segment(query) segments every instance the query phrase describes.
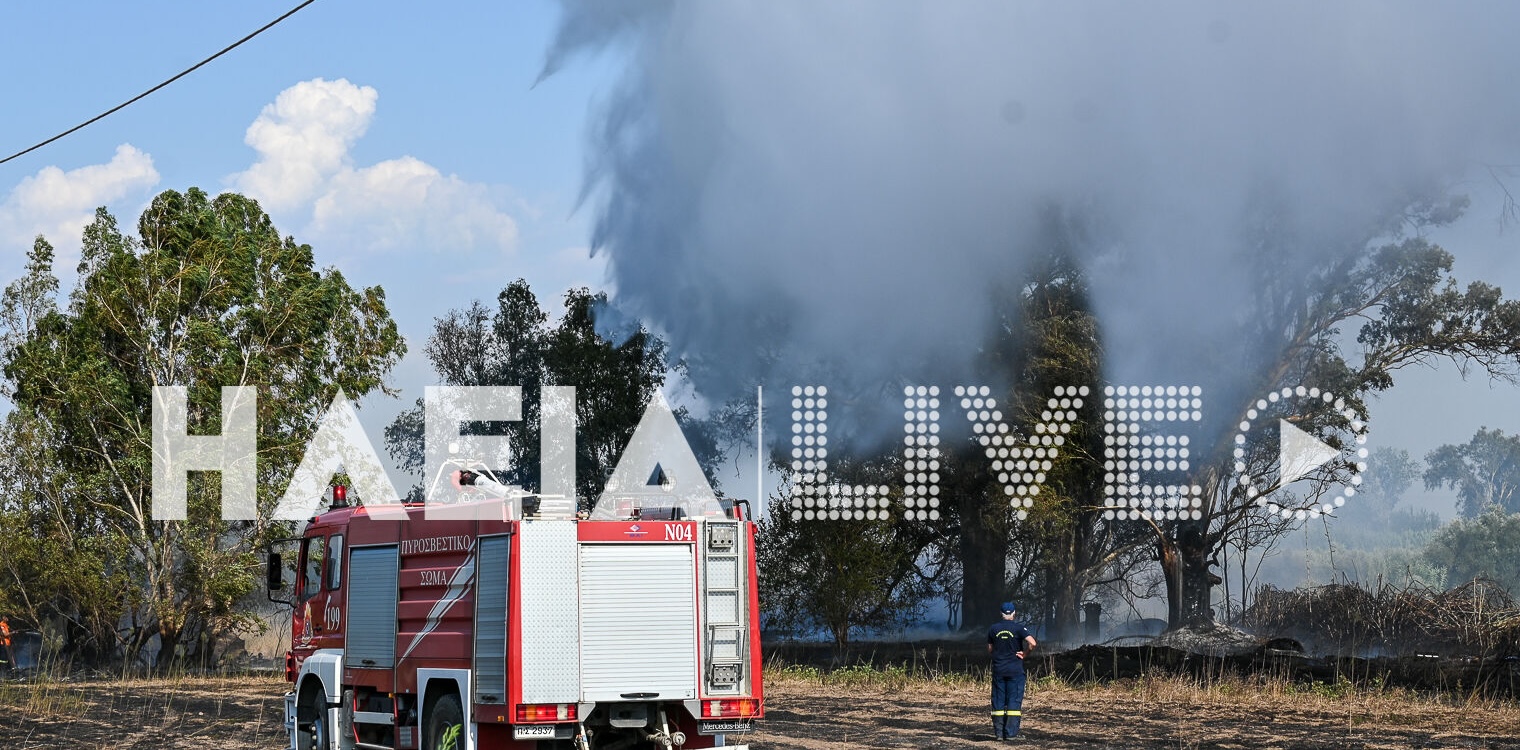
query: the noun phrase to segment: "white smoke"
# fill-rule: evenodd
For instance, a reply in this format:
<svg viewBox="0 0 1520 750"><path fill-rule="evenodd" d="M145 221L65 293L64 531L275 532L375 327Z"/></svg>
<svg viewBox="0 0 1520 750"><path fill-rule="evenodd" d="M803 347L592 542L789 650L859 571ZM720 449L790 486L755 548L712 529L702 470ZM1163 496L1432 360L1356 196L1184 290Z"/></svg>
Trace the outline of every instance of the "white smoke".
<svg viewBox="0 0 1520 750"><path fill-rule="evenodd" d="M562 29L545 62L545 76L580 55L611 48L628 56L627 74L592 121L588 200L596 215L595 249L606 254L618 305L667 332L704 392L719 396L743 390L757 379L789 387L799 363L836 367L866 384L924 375L923 363L948 378L965 371L985 340L991 296L1046 247L1038 212L1047 205L1078 213L1094 223L1085 257L1093 276L1112 376L1119 382L1153 382L1208 354L1241 323L1238 301L1258 279L1249 261L1253 251L1283 254L1274 273L1292 273L1297 260L1346 249L1413 196L1444 187L1475 164L1510 161L1520 135L1520 99L1512 91L1520 65L1520 5L1500 3L1291 2L1287 3L845 2L602 3L565 0ZM1277 226L1278 246L1254 248L1251 228L1266 217Z"/></svg>

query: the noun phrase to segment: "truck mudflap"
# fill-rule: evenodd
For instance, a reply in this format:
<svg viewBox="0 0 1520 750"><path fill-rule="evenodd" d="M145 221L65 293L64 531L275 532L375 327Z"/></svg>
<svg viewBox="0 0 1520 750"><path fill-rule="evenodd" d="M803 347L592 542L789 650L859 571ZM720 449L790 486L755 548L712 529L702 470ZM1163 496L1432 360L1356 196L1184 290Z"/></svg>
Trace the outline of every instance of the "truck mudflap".
<svg viewBox="0 0 1520 750"><path fill-rule="evenodd" d="M290 691L284 694L284 725L289 743L288 747L295 750L296 722L297 711L296 707L297 695L295 691Z"/></svg>

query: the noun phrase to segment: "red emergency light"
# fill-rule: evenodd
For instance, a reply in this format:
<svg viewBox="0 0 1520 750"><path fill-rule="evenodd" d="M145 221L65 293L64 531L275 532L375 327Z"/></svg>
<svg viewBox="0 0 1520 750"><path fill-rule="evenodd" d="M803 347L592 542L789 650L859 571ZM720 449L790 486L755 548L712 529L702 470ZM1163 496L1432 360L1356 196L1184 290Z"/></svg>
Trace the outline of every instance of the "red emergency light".
<svg viewBox="0 0 1520 750"><path fill-rule="evenodd" d="M702 705L702 718L747 718L759 715L760 700L749 698L747 699L735 699L713 700L704 701Z"/></svg>

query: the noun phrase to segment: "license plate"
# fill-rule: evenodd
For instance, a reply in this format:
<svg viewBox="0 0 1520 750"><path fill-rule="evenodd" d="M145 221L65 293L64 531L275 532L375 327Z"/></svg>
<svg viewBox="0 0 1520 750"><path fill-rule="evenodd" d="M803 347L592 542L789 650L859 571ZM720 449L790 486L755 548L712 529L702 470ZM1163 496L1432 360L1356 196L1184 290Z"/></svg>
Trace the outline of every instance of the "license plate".
<svg viewBox="0 0 1520 750"><path fill-rule="evenodd" d="M554 738L556 734L556 727L553 725L518 725L514 727L514 739L519 739Z"/></svg>
<svg viewBox="0 0 1520 750"><path fill-rule="evenodd" d="M698 733L702 735L729 734L746 733L752 731L754 722L746 720L721 720L719 721L700 721L698 725Z"/></svg>

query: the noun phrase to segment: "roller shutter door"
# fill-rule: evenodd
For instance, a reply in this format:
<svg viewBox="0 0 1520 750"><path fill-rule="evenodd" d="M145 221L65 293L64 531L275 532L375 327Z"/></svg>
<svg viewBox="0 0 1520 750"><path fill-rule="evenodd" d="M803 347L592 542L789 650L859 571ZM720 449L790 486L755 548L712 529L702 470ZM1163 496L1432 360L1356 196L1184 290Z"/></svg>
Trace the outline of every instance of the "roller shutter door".
<svg viewBox="0 0 1520 750"><path fill-rule="evenodd" d="M350 666L369 668L392 668L394 664L397 616L397 548L393 546L351 548L348 587L348 620L345 659Z"/></svg>
<svg viewBox="0 0 1520 750"><path fill-rule="evenodd" d="M475 675L474 682L476 703L505 704L506 634L508 571L511 536L506 536L481 537L478 548L477 585L474 660Z"/></svg>
<svg viewBox="0 0 1520 750"><path fill-rule="evenodd" d="M580 576L582 607L581 649L582 701L695 699L697 638L693 546L684 544L627 543L581 545Z"/></svg>

